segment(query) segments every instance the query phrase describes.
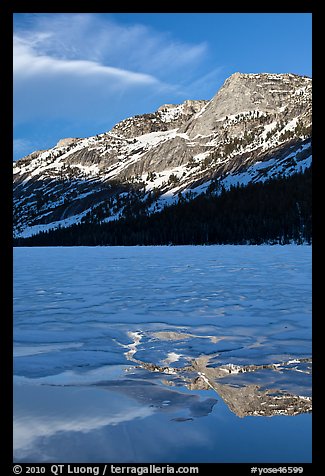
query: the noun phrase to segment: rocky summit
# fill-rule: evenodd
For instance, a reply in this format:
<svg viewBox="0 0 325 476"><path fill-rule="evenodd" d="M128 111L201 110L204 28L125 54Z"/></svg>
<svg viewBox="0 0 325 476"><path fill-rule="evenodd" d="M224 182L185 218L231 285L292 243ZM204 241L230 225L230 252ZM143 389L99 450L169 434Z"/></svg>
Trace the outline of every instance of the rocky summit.
<svg viewBox="0 0 325 476"><path fill-rule="evenodd" d="M61 139L56 146L48 150L37 151L13 163L14 191L14 237L27 237L44 231L79 223L103 223L121 218L127 212L151 214L181 200L188 201L213 189L216 194L222 189L226 190L237 184L244 185L255 182L265 182L274 177L283 177L302 172L311 166L312 104L312 78L289 74L247 74L235 73L226 80L224 84L211 100L188 100L181 104L164 104L155 112L127 118L114 126L110 131L87 138L71 138Z"/></svg>

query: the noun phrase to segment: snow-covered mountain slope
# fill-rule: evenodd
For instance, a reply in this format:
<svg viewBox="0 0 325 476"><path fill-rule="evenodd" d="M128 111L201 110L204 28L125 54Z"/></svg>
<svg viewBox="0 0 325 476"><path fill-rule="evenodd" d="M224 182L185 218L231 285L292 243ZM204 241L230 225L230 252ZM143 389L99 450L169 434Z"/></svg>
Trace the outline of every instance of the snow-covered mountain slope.
<svg viewBox="0 0 325 476"><path fill-rule="evenodd" d="M37 232L84 221L107 221L121 217L126 209L135 213L148 213L157 211L181 198L190 199L209 190L217 193L223 185L226 189L232 185L263 181L273 177L293 174L303 170L311 165L312 83L311 78L288 74L244 74L236 73L227 79L222 87L210 101L187 101L179 105L163 105L155 112L126 119L116 125L108 132L84 139L77 138L61 139L53 149L35 152L14 163L14 236L29 236Z"/></svg>

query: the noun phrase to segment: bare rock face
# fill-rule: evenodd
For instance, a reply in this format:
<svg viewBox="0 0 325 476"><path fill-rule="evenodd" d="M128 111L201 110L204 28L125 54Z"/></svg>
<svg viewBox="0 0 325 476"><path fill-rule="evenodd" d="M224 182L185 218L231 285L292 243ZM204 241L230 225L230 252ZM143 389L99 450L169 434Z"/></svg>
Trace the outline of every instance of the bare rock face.
<svg viewBox="0 0 325 476"><path fill-rule="evenodd" d="M222 87L212 99L201 114L194 118L185 126L184 130L192 138L198 135L208 136L214 131L220 128L222 121L227 120L231 116L251 111L273 115L279 115L287 109L286 113L302 112L308 104L311 105L311 87L312 81L310 78L289 74L247 74L235 73L227 79Z"/></svg>
<svg viewBox="0 0 325 476"><path fill-rule="evenodd" d="M183 137L177 136L165 142L164 142L153 149L145 153L140 160L125 168L122 173L124 177L128 177L136 175L141 175L152 172L159 173L188 163L193 155L201 151L201 147L188 147L187 141Z"/></svg>
<svg viewBox="0 0 325 476"><path fill-rule="evenodd" d="M212 154L223 156L228 155L228 161L219 166L219 170L224 174L228 172L241 170L242 162L239 157L245 158L246 164L258 160L260 154L263 158L265 148L259 147L264 140L263 133L266 126L275 127L275 122L284 126L299 117L303 126L311 125L311 79L290 74L286 75L264 74L257 75L236 73L227 79L223 86L210 102L200 101L186 101L181 106L169 105L161 106L157 112L165 114L165 118L169 116L169 121L163 123L161 130L166 130L167 125L173 127L180 123L179 132L187 135L190 141L182 139L178 136L162 143L144 155L137 163L126 169L126 176L131 174L155 171L160 172L165 169L183 165L196 155L211 150ZM237 155L234 150L232 159L228 151L232 145L231 141L251 142L260 136L259 140L250 152L248 158L240 146ZM147 125L141 132L149 130ZM207 172L206 177L212 175Z"/></svg>
<svg viewBox="0 0 325 476"><path fill-rule="evenodd" d="M217 180L219 186L228 187L232 184L264 181L272 177L296 173L311 165L312 85L311 78L288 74L247 74L235 73L227 79L222 87L211 100L187 100L180 104L163 104L155 112L135 116L119 122L108 132L84 139L72 138L61 139L53 149L34 152L14 163L14 229L17 236L36 225L66 226L65 218L70 218L69 223L79 223L87 213L88 219L97 214L103 219L114 216L118 218L123 212L127 194L133 195L135 189L139 200L146 201L146 194L154 191L156 204L163 207L166 192L175 202L180 193L193 196L204 191Z"/></svg>
<svg viewBox="0 0 325 476"><path fill-rule="evenodd" d="M177 128L184 124L196 113L204 107L209 101L200 100L194 101L188 100L179 105L171 104L167 104L160 106L156 112L147 114L139 115L124 120L119 123L112 129L112 133L124 138L131 138L154 132L162 131L166 131L170 129Z"/></svg>
<svg viewBox="0 0 325 476"><path fill-rule="evenodd" d="M308 413L312 411L312 397L307 395L305 396L297 395L284 389L274 387L273 385L278 385L282 386L284 384L277 380L277 374L282 370L290 371L290 361L281 363L273 364L238 366L230 364L217 367L209 367L209 357L203 356L193 360L191 366L186 370L193 370L199 376L191 380L187 386L191 389L214 389L227 405L231 411L240 417L253 416L294 415L302 413ZM263 369L269 369L273 375L272 383L270 388L266 378L262 389L260 385L250 383L246 381L236 382L236 376L232 383L226 381L230 374L237 376L248 374L250 375L255 372ZM296 359L297 365L307 363L311 366L312 360L311 358Z"/></svg>
<svg viewBox="0 0 325 476"><path fill-rule="evenodd" d="M126 358L138 366L151 372L159 372L163 374L172 374L181 379L190 390L214 390L223 400L232 412L240 417L253 416L296 415L303 413L308 413L312 411L312 397L307 395L303 396L292 393L280 388L273 388L274 383L283 386L283 382L277 380L280 369L290 372L290 361L274 364L235 366L231 364L214 367L209 366L211 355L204 355L192 360L189 366L179 367L162 366L142 361L136 358L135 353L130 354L126 353ZM270 370L273 375L271 388L266 380L262 388L259 384L249 383L249 378L243 382L227 382L227 376L232 375L242 375L249 374L252 379L252 374L262 369ZM306 363L311 366L312 358L301 358L294 361L299 365ZM167 340L173 340L180 336L166 336L162 337ZM298 370L309 373L309 370Z"/></svg>
<svg viewBox="0 0 325 476"><path fill-rule="evenodd" d="M181 105L173 104L164 104L158 108L157 112L165 114L166 113L171 112L171 115L183 115L184 117L191 116L194 114L199 112L209 101L201 100L186 100Z"/></svg>
<svg viewBox="0 0 325 476"><path fill-rule="evenodd" d="M73 144L74 144L80 140L81 139L75 138L66 138L59 140L55 147L59 148L60 147L64 147L69 146Z"/></svg>

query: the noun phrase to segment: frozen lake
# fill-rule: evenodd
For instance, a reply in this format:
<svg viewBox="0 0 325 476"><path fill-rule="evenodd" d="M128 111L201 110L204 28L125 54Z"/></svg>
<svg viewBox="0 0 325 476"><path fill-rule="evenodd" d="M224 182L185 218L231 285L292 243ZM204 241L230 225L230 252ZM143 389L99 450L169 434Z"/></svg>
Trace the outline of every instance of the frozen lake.
<svg viewBox="0 0 325 476"><path fill-rule="evenodd" d="M311 462L311 246L185 246L181 247L120 247L14 248L14 458L16 462L293 462Z"/></svg>

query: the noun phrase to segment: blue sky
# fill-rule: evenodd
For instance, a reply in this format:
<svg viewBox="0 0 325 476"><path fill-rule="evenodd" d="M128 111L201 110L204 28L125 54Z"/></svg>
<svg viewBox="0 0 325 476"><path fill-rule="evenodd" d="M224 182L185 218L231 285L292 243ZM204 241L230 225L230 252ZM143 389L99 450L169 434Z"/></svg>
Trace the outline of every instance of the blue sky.
<svg viewBox="0 0 325 476"><path fill-rule="evenodd" d="M312 38L312 15L307 13L148 13L112 14L80 13L14 14L14 160L36 150L52 147L63 137L85 137L107 131L123 118L156 110L161 104L182 102L186 99L211 99L222 85L226 78L235 72L252 73L265 72L284 73L288 72L311 76Z"/></svg>

